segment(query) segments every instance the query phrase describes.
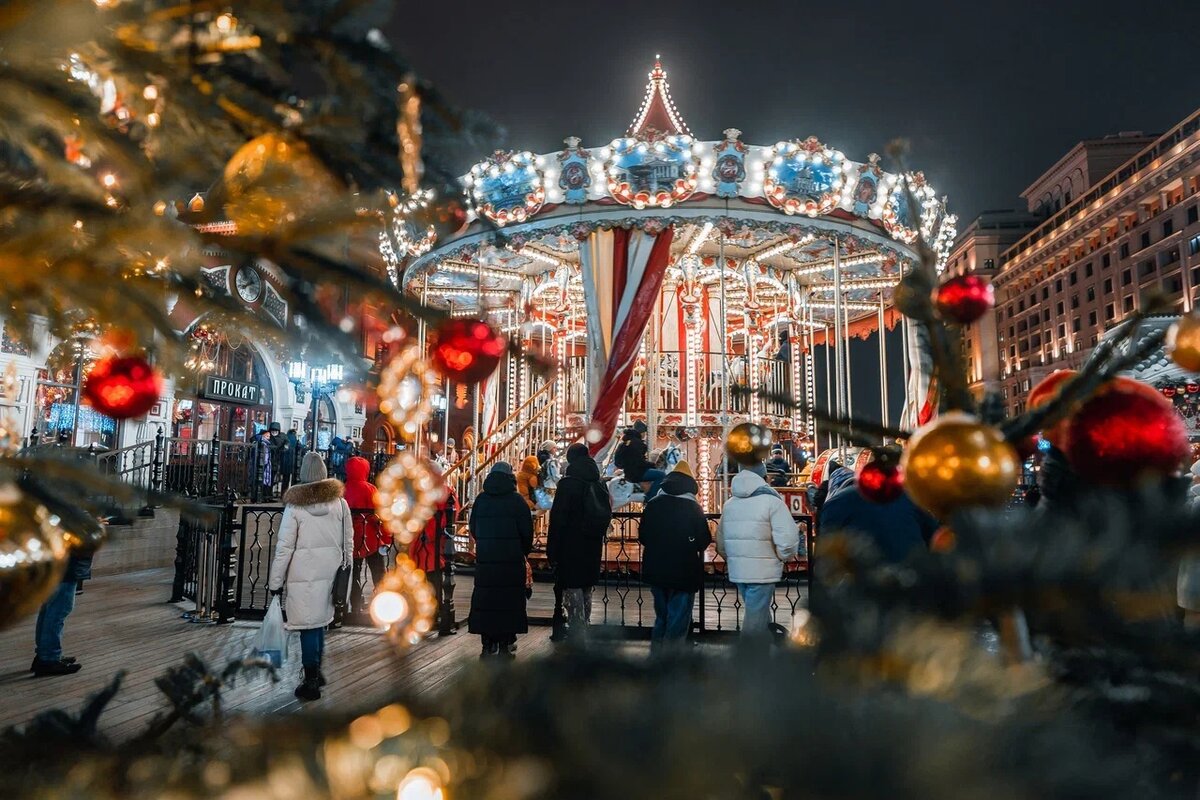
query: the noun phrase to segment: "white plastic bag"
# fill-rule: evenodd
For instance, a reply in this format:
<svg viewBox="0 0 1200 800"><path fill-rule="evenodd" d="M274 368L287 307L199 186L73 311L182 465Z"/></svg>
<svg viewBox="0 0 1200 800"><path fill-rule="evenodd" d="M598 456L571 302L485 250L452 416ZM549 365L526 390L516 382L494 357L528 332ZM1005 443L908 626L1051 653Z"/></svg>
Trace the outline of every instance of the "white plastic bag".
<svg viewBox="0 0 1200 800"><path fill-rule="evenodd" d="M287 633L284 624L279 596L274 596L270 603L254 644L253 654L269 661L276 669L281 666L287 655Z"/></svg>

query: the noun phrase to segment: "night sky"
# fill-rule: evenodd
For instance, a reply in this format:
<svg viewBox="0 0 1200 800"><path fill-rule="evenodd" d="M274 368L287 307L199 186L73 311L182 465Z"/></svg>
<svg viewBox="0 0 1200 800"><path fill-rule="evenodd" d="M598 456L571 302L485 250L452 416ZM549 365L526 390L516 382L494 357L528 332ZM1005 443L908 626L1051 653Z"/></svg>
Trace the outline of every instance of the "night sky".
<svg viewBox="0 0 1200 800"><path fill-rule="evenodd" d="M1020 191L1080 139L1127 130L1162 131L1200 105L1200 1L1178 0L1143 4L1110 0L1012 0L1008 2L791 2L633 1L527 3L447 2L400 2L389 31L398 49L453 102L486 112L508 130L507 146L541 152L557 150L566 135L579 135L586 145L602 145L623 133L639 104L654 54L661 52L679 111L699 138L717 140L726 126L742 129L746 141L760 144L813 135L859 161L898 136L912 141L912 166L923 170L965 224L981 210L1015 206Z"/></svg>

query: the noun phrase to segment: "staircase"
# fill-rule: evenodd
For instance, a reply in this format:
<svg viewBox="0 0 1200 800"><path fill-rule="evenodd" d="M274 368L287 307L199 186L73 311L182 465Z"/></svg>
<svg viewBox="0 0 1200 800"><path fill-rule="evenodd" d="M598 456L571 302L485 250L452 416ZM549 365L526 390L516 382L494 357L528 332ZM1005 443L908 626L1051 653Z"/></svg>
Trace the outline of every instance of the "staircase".
<svg viewBox="0 0 1200 800"><path fill-rule="evenodd" d="M448 468L445 474L447 483L454 489L461 507L467 506L480 490L483 481L494 462L504 461L512 465L515 472L525 457L535 454L538 444L546 440L558 440L557 410L558 405L554 381L548 381L502 421L466 455Z"/></svg>

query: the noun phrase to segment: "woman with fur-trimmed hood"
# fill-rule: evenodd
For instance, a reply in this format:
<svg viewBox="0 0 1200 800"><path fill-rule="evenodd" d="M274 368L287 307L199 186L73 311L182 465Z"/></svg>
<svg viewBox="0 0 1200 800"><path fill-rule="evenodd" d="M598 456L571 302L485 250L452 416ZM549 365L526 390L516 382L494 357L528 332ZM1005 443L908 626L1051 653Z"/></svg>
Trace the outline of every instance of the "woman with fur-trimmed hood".
<svg viewBox="0 0 1200 800"><path fill-rule="evenodd" d="M320 688L325 682L321 669L325 630L334 618L333 584L339 568L351 566L354 546L354 536L350 510L343 497L344 487L341 481L327 478L327 470L319 454L311 451L305 455L300 472L300 483L288 490L283 497L285 505L268 585L273 595L286 590L285 607L288 629L300 631L304 679L294 692L302 700L320 699Z"/></svg>

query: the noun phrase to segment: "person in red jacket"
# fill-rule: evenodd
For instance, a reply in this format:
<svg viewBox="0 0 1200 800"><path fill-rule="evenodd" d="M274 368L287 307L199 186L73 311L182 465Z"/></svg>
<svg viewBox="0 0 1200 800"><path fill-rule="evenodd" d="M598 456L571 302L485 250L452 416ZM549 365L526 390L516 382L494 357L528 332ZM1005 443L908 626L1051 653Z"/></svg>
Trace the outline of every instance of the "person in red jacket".
<svg viewBox="0 0 1200 800"><path fill-rule="evenodd" d="M350 600L350 614L363 612L369 603L364 598L363 563L370 570L373 587L378 585L385 571L385 555L392 542L392 536L374 514L376 487L367 480L370 468L368 460L359 456L348 458L345 464L346 479L344 497L353 512L366 511L370 513L353 513L354 543L353 566L353 587Z"/></svg>
<svg viewBox="0 0 1200 800"><path fill-rule="evenodd" d="M418 567L425 572L438 600L437 627L440 637L457 633L453 600L453 564L454 542L452 537L457 501L451 489L447 484L444 495L424 530L409 546L409 555Z"/></svg>

